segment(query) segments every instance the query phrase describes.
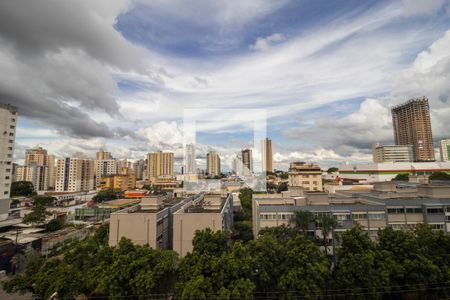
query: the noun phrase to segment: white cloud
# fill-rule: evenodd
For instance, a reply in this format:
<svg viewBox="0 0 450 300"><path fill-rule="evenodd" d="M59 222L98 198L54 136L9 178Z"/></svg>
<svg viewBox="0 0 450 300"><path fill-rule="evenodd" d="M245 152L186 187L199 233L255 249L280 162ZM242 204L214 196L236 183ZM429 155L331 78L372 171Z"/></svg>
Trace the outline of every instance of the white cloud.
<svg viewBox="0 0 450 300"><path fill-rule="evenodd" d="M448 2L447 0L402 0L402 5L403 3L405 15L409 16L412 15L430 15L441 9L445 3L449 3Z"/></svg>
<svg viewBox="0 0 450 300"><path fill-rule="evenodd" d="M279 33L275 33L271 35L266 37L258 37L255 42L255 43L249 46L250 51L251 50L260 51L268 50L272 45L282 42L286 40L286 38L283 34Z"/></svg>

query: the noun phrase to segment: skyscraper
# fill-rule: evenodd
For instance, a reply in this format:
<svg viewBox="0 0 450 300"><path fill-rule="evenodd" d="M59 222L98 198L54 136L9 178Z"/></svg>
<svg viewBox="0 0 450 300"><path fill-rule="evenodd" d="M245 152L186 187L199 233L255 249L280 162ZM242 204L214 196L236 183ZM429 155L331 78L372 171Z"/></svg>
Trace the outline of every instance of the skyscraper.
<svg viewBox="0 0 450 300"><path fill-rule="evenodd" d="M392 108L392 113L395 142L398 145L412 145L413 151L414 161L420 162L435 161L431 123L430 116L428 99L424 97L425 98L412 99L405 103Z"/></svg>
<svg viewBox="0 0 450 300"><path fill-rule="evenodd" d="M450 161L450 139L445 139L440 141L440 153L441 161Z"/></svg>
<svg viewBox="0 0 450 300"><path fill-rule="evenodd" d="M16 180L21 180L28 181L32 182L34 187L36 191L45 191L50 188L54 188L55 184L55 158L53 155L49 155L47 150L41 147L37 147L35 148L27 149L25 152L25 162L24 166L20 168L19 172L16 177Z"/></svg>
<svg viewBox="0 0 450 300"><path fill-rule="evenodd" d="M112 175L114 175L119 174L120 166L119 161L114 159L104 159L100 160L95 160L95 185L96 187L100 186L102 178ZM103 156L98 156L101 157Z"/></svg>
<svg viewBox="0 0 450 300"><path fill-rule="evenodd" d="M207 174L210 176L219 176L221 172L220 159L219 155L214 151L211 151L207 153Z"/></svg>
<svg viewBox="0 0 450 300"><path fill-rule="evenodd" d="M147 169L148 175L148 181L155 182L159 178L166 178L174 176L174 153L158 151L154 153L148 153L147 157L148 161Z"/></svg>
<svg viewBox="0 0 450 300"><path fill-rule="evenodd" d="M8 199L10 195L10 191L12 179L12 163L14 150L15 136L17 117L17 109L13 106L2 104L0 102L0 183L0 199Z"/></svg>
<svg viewBox="0 0 450 300"><path fill-rule="evenodd" d="M262 141L262 171L265 172L272 172L273 170L273 160L272 143L271 139L267 138L263 140Z"/></svg>
<svg viewBox="0 0 450 300"><path fill-rule="evenodd" d="M144 178L145 162L146 161L142 159L135 162L134 161L133 167L136 178L136 180L143 180Z"/></svg>
<svg viewBox="0 0 450 300"><path fill-rule="evenodd" d="M252 150L250 149L245 149L241 151L242 157L242 161L244 168L243 173L246 175L253 172L253 165Z"/></svg>
<svg viewBox="0 0 450 300"><path fill-rule="evenodd" d="M96 160L108 160L113 159L111 154L112 153L104 150L105 149L100 149L96 154Z"/></svg>
<svg viewBox="0 0 450 300"><path fill-rule="evenodd" d="M197 173L196 161L195 146L192 144L187 144L186 147L185 159L184 174L193 174Z"/></svg>

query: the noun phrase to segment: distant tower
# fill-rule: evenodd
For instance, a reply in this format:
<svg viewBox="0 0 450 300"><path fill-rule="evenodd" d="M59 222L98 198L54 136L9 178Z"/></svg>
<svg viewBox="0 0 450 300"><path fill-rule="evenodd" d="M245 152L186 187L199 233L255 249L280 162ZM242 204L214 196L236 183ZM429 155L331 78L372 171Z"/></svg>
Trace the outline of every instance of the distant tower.
<svg viewBox="0 0 450 300"><path fill-rule="evenodd" d="M187 144L186 146L185 161L184 174L193 174L197 173L196 161L195 146L192 144Z"/></svg>
<svg viewBox="0 0 450 300"><path fill-rule="evenodd" d="M273 160L272 143L271 139L265 138L267 139L262 140L262 171L265 172L272 172L273 170Z"/></svg>
<svg viewBox="0 0 450 300"><path fill-rule="evenodd" d="M220 167L221 169L220 162L220 158L218 154L214 151L211 151L207 153L207 171L208 175L213 176L219 176L221 172Z"/></svg>
<svg viewBox="0 0 450 300"><path fill-rule="evenodd" d="M431 123L428 99L424 97L425 98L412 99L405 103L392 108L392 113L395 142L398 145L411 145L413 149L414 161L422 162L431 161L435 161Z"/></svg>
<svg viewBox="0 0 450 300"><path fill-rule="evenodd" d="M8 199L10 195L10 191L12 179L12 164L14 149L16 128L17 116L17 110L15 107L5 104L0 104L0 179L0 199ZM6 216L0 211L0 220L7 217L7 209L6 212ZM6 202L5 207L9 208L9 204ZM0 207L4 208L2 202L0 202Z"/></svg>
<svg viewBox="0 0 450 300"><path fill-rule="evenodd" d="M112 157L111 152L105 151L102 149L100 149L96 154L96 160L108 160L112 159Z"/></svg>
<svg viewBox="0 0 450 300"><path fill-rule="evenodd" d="M241 155L242 153L242 161L244 168L244 170L243 170L245 174L252 173L253 171L253 165L252 150L250 149L243 149Z"/></svg>

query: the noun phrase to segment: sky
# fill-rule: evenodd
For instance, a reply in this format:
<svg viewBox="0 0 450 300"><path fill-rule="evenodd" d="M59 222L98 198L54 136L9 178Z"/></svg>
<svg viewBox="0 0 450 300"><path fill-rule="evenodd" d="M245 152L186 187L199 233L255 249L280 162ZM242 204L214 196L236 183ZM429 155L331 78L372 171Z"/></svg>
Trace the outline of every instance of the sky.
<svg viewBox="0 0 450 300"><path fill-rule="evenodd" d="M273 142L275 169L286 169L291 161L316 162L325 168L347 162L362 163L371 161L371 143L393 144L393 134L390 108L413 97L429 97L434 141L450 136L450 0L400 0L396 1L322 0L245 0L208 1L204 0L76 0L0 1L0 102L17 106L20 114L16 139L15 160L21 164L26 148L42 146L58 157L69 156L77 152L83 152L93 157L98 148L108 149L117 159L143 159L147 152L158 150L175 152L178 167L183 155L184 122L187 112L193 109L199 110L196 137L198 159L201 166L207 151L214 148L227 162L244 147L255 146L254 129L262 110L266 116L264 129ZM214 119L208 112L215 108Z"/></svg>

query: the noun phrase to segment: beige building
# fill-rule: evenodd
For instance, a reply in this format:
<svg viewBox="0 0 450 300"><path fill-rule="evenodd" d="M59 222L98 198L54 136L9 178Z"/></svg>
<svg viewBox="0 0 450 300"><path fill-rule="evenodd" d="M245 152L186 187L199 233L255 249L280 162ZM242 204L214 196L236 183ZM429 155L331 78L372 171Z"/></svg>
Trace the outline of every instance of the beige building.
<svg viewBox="0 0 450 300"><path fill-rule="evenodd" d="M414 161L420 162L435 161L431 123L428 99L424 97L425 98L412 99L405 103L392 108L392 113L395 141L396 145L412 145Z"/></svg>
<svg viewBox="0 0 450 300"><path fill-rule="evenodd" d="M414 159L413 154L413 150L411 145L381 145L378 143L374 143L372 147L373 156L373 160L375 163L392 162L412 162Z"/></svg>
<svg viewBox="0 0 450 300"><path fill-rule="evenodd" d="M154 196L142 198L141 203L132 207L121 210L111 214L110 223L109 246L116 246L122 237L128 238L136 244L143 245L147 244L154 249L172 249L172 232L173 212L179 209L184 205L198 198L199 195L192 196L187 198L167 198L163 196Z"/></svg>
<svg viewBox="0 0 450 300"><path fill-rule="evenodd" d="M441 140L439 144L440 148L440 153L441 161L446 162L450 161L450 139L443 139L445 140Z"/></svg>
<svg viewBox="0 0 450 300"><path fill-rule="evenodd" d="M25 166L20 166L16 168L16 176L15 181L27 181L32 183L35 191L48 191L48 178L49 180L48 171L48 166L38 165L34 162L30 162Z"/></svg>
<svg viewBox="0 0 450 300"><path fill-rule="evenodd" d="M58 159L56 168L57 172L56 177L55 192L72 192L89 191L94 189L94 161L90 159L84 158L65 158L63 159Z"/></svg>
<svg viewBox="0 0 450 300"><path fill-rule="evenodd" d="M301 162L294 162L290 164L288 175L289 175L289 186L296 187L302 187L306 191L323 191L322 174L320 166L311 163Z"/></svg>
<svg viewBox="0 0 450 300"><path fill-rule="evenodd" d="M95 185L96 187L100 186L102 178L109 177L107 176L119 174L119 170L120 170L118 161L113 159L104 159L102 160L95 160L94 165L95 163L94 173L95 171Z"/></svg>
<svg viewBox="0 0 450 300"><path fill-rule="evenodd" d="M211 151L207 153L207 174L210 176L220 176L221 172L220 156L214 151Z"/></svg>
<svg viewBox="0 0 450 300"><path fill-rule="evenodd" d="M106 151L102 149L100 149L96 154L96 160L112 160L113 158L111 154L111 152Z"/></svg>
<svg viewBox="0 0 450 300"><path fill-rule="evenodd" d="M147 167L148 179L152 182L156 182L160 178L174 178L174 154L170 152L165 152L159 151L155 153L150 153L147 155L148 163Z"/></svg>
<svg viewBox="0 0 450 300"><path fill-rule="evenodd" d="M252 150L250 149L243 149L241 153L242 164L243 166L243 171L244 175L248 175L253 172L253 163Z"/></svg>
<svg viewBox="0 0 450 300"><path fill-rule="evenodd" d="M195 200L185 204L173 214L173 250L183 256L192 251L193 247L192 242L196 231L208 228L214 231L223 230L231 230L233 222L233 206L232 195L231 193L227 196L223 196L219 194L206 194Z"/></svg>
<svg viewBox="0 0 450 300"><path fill-rule="evenodd" d="M271 139L265 138L267 139L262 140L262 171L265 172L273 172L274 168L273 167L273 160L272 143Z"/></svg>
<svg viewBox="0 0 450 300"><path fill-rule="evenodd" d="M8 199L10 196L10 191L12 179L12 164L14 149L16 128L17 116L18 116L17 111L15 107L8 104L0 104L0 175L0 199Z"/></svg>
<svg viewBox="0 0 450 300"><path fill-rule="evenodd" d="M185 150L185 155L184 174L197 174L196 156L195 149L195 145L193 144L187 144Z"/></svg>

